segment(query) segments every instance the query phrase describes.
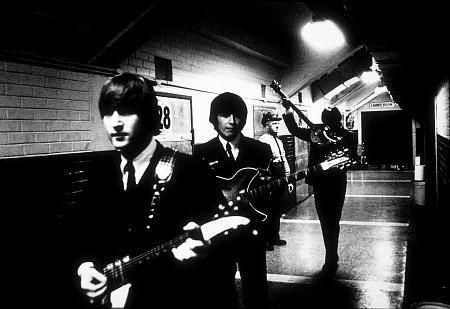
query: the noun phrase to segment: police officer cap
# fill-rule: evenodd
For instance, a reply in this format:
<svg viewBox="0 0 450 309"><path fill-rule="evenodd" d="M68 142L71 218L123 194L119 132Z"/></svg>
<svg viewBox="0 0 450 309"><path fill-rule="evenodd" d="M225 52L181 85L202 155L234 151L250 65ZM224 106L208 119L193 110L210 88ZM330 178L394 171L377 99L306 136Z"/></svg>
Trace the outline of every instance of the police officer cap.
<svg viewBox="0 0 450 309"><path fill-rule="evenodd" d="M263 115L261 122L264 127L269 121L278 121L282 119L282 118L278 116L278 114L273 111L269 111Z"/></svg>

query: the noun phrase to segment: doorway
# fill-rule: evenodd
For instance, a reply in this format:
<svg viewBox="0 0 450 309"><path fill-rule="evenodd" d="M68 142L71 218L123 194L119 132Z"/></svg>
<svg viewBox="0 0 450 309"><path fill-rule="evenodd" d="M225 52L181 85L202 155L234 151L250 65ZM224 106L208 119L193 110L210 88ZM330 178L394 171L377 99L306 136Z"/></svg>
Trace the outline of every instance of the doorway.
<svg viewBox="0 0 450 309"><path fill-rule="evenodd" d="M361 112L362 138L369 166L374 165L390 167L411 167L412 155L412 144L411 119L403 110L397 110L393 111Z"/></svg>

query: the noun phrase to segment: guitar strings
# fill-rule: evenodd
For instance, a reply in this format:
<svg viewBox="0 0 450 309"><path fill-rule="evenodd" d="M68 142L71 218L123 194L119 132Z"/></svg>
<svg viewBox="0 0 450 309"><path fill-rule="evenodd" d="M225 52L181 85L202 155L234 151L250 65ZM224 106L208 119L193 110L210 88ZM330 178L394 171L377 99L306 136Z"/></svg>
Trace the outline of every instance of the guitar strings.
<svg viewBox="0 0 450 309"><path fill-rule="evenodd" d="M155 247L150 250L131 258L126 262L120 262L120 265L113 265L117 261L111 262L112 268L105 267L103 270L104 275L111 279L116 279L119 277L123 277L123 273L135 267L140 265L142 261L151 259L155 257L169 249L181 244L183 242L188 238L188 233L184 233L174 239ZM250 189L246 192L239 194L248 202L247 196L254 199L256 194L264 193L268 190L269 194L275 187L289 182L289 180L299 180L303 178L311 171L317 171L320 165L316 165L309 168L297 172L271 182L267 185L260 186L256 188ZM267 219L267 215L263 213L248 203L253 210L262 215Z"/></svg>
<svg viewBox="0 0 450 309"><path fill-rule="evenodd" d="M173 239L155 247L150 250L133 257L127 262L123 262L119 265L114 265L115 261L111 263L113 267L109 268L105 267L103 273L109 278L115 279L116 278L123 275L123 272L127 271L135 267L140 265L142 261L151 259L156 257L160 254L165 252L165 250L172 248L184 242L188 237L188 233L185 233Z"/></svg>

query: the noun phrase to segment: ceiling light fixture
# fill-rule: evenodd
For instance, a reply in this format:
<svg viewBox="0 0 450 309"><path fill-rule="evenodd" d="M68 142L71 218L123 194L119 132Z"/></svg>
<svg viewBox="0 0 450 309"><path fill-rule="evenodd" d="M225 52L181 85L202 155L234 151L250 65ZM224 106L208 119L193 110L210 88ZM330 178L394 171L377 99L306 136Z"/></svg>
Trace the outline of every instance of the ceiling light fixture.
<svg viewBox="0 0 450 309"><path fill-rule="evenodd" d="M301 35L305 41L316 49L323 50L328 50L337 48L342 46L345 42L345 38L341 30L337 27L335 23L316 14L313 14L312 21L305 24L301 31Z"/></svg>
<svg viewBox="0 0 450 309"><path fill-rule="evenodd" d="M370 67L371 70L369 71L364 71L361 75L361 79L364 83L369 84L371 84L377 82L381 82L381 72L374 58L372 56L372 64Z"/></svg>
<svg viewBox="0 0 450 309"><path fill-rule="evenodd" d="M361 75L361 80L366 84L371 84L376 82L380 82L380 75L375 71L364 71Z"/></svg>

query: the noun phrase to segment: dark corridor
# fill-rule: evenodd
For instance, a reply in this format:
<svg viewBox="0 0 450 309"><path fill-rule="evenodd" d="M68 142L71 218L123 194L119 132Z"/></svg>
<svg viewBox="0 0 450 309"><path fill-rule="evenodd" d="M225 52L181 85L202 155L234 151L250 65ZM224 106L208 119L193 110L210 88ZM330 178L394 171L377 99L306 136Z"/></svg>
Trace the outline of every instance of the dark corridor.
<svg viewBox="0 0 450 309"><path fill-rule="evenodd" d="M411 134L411 118L403 111L383 111L381 112L365 112L361 113L362 132L362 140L365 146L365 151L369 165L396 165L406 167L411 167L412 163L411 161L412 155L411 151L412 147Z"/></svg>

